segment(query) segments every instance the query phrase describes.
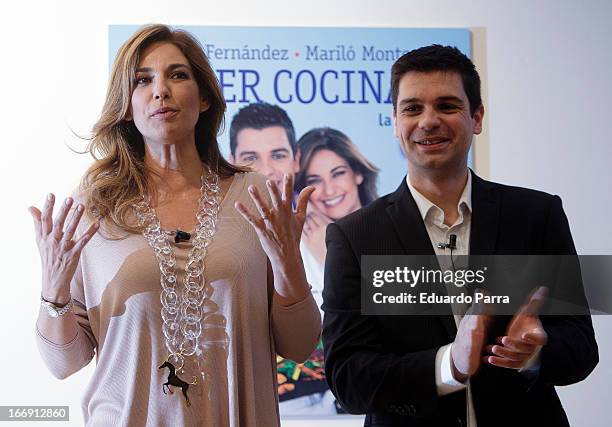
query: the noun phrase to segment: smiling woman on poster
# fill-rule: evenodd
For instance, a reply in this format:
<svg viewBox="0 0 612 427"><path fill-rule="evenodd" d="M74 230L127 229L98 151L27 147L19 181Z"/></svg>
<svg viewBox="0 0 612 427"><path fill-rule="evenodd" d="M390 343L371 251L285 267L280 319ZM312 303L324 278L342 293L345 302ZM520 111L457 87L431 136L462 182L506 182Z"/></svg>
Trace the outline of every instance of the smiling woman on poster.
<svg viewBox="0 0 612 427"><path fill-rule="evenodd" d="M377 198L376 183L379 169L364 157L353 142L341 131L328 127L312 129L301 137L297 143L300 154L300 171L296 178L296 190L300 191L307 186L313 186L316 190L312 193L302 239L307 249L321 267L320 281L322 285L322 271L325 258L325 233L326 225L347 215L367 205Z"/></svg>
<svg viewBox="0 0 612 427"><path fill-rule="evenodd" d="M42 263L42 304L37 323L37 341L43 359L55 377L64 378L86 366L96 354L96 368L81 401L86 425L166 425L279 426L276 391L275 352L295 360L303 360L312 352L320 336L320 315L308 286L299 251L299 241L311 188L301 191L295 212L292 208L292 179L286 176L282 190L261 176L230 165L221 155L216 141L226 107L218 82L198 42L190 34L158 24L141 28L122 46L113 65L105 104L88 147L95 160L72 197L65 199L53 217L55 199L51 193L41 210L31 206Z"/></svg>

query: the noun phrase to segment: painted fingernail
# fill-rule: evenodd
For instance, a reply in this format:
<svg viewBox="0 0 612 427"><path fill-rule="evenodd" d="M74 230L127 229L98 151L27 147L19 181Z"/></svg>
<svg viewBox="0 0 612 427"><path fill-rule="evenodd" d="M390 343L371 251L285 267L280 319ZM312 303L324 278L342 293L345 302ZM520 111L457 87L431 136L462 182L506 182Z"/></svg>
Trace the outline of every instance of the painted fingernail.
<svg viewBox="0 0 612 427"><path fill-rule="evenodd" d="M78 212L81 212L83 210L83 206L80 204L79 204L76 209L77 209Z"/></svg>
<svg viewBox="0 0 612 427"><path fill-rule="evenodd" d="M67 197L65 201L65 204L68 205L72 203L72 199L71 197Z"/></svg>
<svg viewBox="0 0 612 427"><path fill-rule="evenodd" d="M53 198L55 196L51 193L49 193L47 197L50 202Z"/></svg>

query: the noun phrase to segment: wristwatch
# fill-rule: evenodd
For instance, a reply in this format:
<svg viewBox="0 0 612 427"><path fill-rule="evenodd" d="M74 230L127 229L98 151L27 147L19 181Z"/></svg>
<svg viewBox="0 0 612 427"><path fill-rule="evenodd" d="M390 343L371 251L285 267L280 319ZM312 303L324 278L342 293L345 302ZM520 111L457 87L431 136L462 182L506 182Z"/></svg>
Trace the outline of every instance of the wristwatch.
<svg viewBox="0 0 612 427"><path fill-rule="evenodd" d="M49 315L54 318L59 317L65 314L70 311L74 303L72 298L70 298L70 301L66 304L62 306L55 305L55 304L44 299L41 294L41 305L46 308Z"/></svg>

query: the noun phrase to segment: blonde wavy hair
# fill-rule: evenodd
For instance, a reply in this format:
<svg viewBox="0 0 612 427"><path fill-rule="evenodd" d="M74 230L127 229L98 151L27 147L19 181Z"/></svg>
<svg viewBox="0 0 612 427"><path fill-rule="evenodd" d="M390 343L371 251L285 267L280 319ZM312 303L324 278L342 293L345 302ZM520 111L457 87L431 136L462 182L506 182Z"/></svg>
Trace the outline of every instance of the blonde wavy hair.
<svg viewBox="0 0 612 427"><path fill-rule="evenodd" d="M141 199L142 195L154 192L146 175L154 172L147 169L144 163L145 147L143 137L129 118L131 97L136 85L135 72L144 51L155 43L170 43L176 46L186 57L191 67L201 95L209 103L209 108L200 114L195 129L195 142L200 159L218 173L224 179L244 169L233 166L222 157L216 137L224 125L225 101L216 76L199 42L186 31L171 28L165 25L156 24L142 27L127 40L118 51L111 71L106 98L100 118L94 126L87 148L94 160L81 181L80 189L88 216L92 219L104 219L107 225L132 233L140 232L132 214L132 205Z"/></svg>

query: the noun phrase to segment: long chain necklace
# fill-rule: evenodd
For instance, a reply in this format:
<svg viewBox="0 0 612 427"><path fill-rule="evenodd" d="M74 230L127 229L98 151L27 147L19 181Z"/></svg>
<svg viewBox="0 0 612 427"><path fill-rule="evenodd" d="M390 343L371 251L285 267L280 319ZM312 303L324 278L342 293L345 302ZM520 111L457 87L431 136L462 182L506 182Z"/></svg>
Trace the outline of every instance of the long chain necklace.
<svg viewBox="0 0 612 427"><path fill-rule="evenodd" d="M193 356L197 357L203 354L199 342L202 331L201 321L204 315L203 306L208 297L204 272L204 259L216 230L221 197L219 182L219 176L206 165L205 172L201 178L201 194L198 204L199 209L196 215L198 222L195 232L195 237L186 263L182 289L177 285L176 256L161 225L155 211L151 206L149 197L144 194L142 200L133 206L142 234L156 254L160 269L162 329L168 354L167 361L159 368L168 367L170 374L162 389L165 394L165 387L171 385L181 387L188 407L190 404L186 389L197 382L196 376L189 384L177 377L176 372L182 373L186 358Z"/></svg>

